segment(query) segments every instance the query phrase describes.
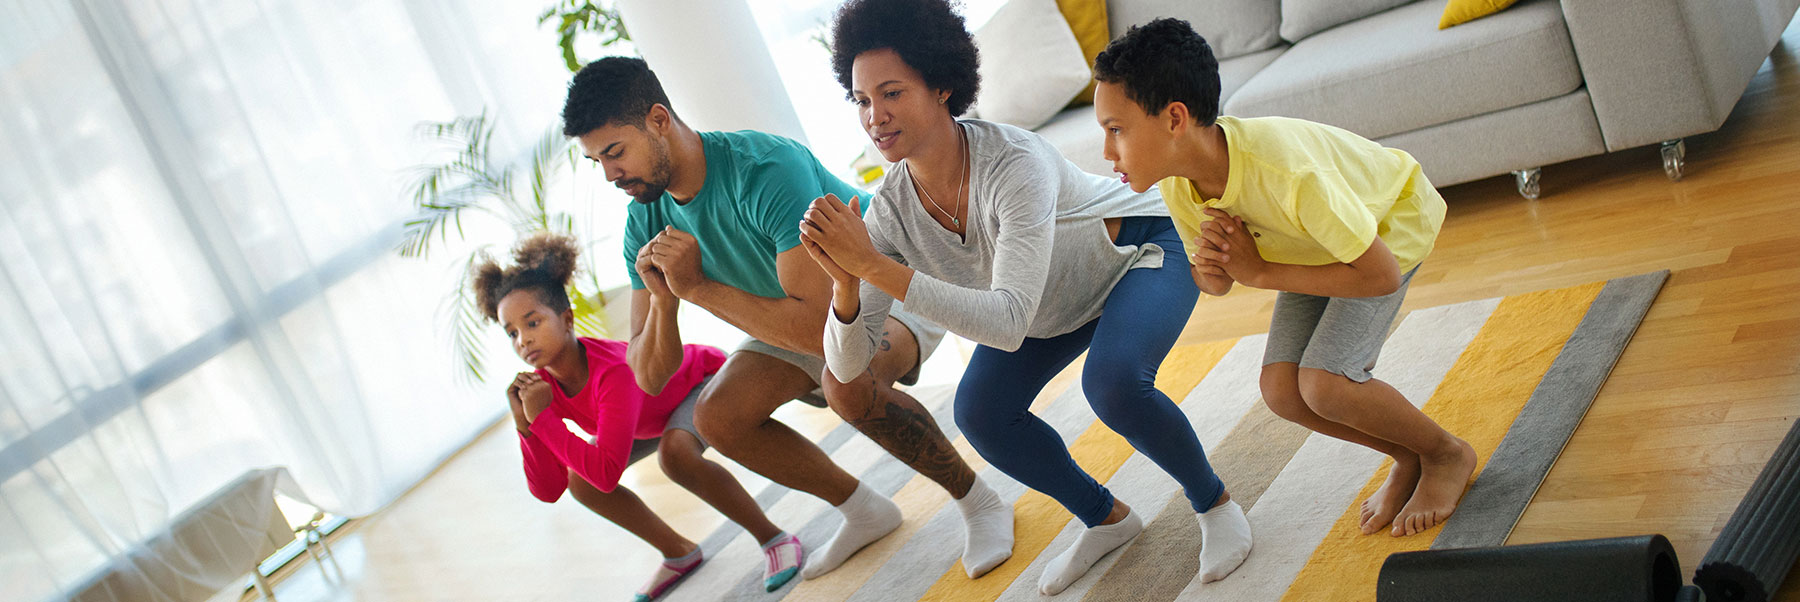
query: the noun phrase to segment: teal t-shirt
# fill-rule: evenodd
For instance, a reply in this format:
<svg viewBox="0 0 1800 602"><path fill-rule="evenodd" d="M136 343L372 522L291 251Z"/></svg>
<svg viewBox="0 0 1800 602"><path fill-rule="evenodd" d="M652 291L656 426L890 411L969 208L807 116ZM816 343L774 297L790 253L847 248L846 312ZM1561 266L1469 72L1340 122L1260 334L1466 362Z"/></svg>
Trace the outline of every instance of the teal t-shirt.
<svg viewBox="0 0 1800 602"><path fill-rule="evenodd" d="M776 274L776 255L799 245L799 222L812 201L831 192L847 203L853 197L863 197L866 211L866 194L830 174L807 148L789 138L753 131L701 132L707 170L701 190L684 205L665 192L655 203L632 202L628 211L623 254L633 289L645 288L634 267L639 249L666 226L690 233L699 241L704 274L711 279L765 298L787 296Z"/></svg>

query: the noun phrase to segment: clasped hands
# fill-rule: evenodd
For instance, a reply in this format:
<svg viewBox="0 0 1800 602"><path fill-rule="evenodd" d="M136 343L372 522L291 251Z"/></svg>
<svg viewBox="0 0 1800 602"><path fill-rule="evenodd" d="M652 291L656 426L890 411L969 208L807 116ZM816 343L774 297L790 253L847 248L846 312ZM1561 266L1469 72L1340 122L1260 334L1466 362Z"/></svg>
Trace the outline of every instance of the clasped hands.
<svg viewBox="0 0 1800 602"><path fill-rule="evenodd" d="M853 197L847 205L832 193L814 200L800 222L800 236L802 244L808 254L833 280L835 286L853 295L860 282L883 256L874 248L861 214L859 197Z"/></svg>
<svg viewBox="0 0 1800 602"><path fill-rule="evenodd" d="M652 296L665 301L680 299L692 301L694 293L708 282L703 271L698 240L691 234L666 225L663 230L641 247L635 261L634 268Z"/></svg>
<svg viewBox="0 0 1800 602"><path fill-rule="evenodd" d="M508 388L507 393L516 425L519 430L524 431L552 401L551 384L535 372L519 372Z"/></svg>
<svg viewBox="0 0 1800 602"><path fill-rule="evenodd" d="M1212 219L1201 224L1200 237L1193 241L1197 249L1192 254L1191 269L1201 290L1210 295L1222 295L1229 291L1235 281L1255 288L1266 265L1244 220L1218 209L1208 208L1203 212Z"/></svg>

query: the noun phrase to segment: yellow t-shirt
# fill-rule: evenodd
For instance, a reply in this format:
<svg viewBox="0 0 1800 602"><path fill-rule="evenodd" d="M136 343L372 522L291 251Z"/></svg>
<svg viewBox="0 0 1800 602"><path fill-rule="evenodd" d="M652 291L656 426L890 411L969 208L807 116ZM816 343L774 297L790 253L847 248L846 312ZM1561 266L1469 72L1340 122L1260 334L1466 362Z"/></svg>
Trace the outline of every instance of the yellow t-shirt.
<svg viewBox="0 0 1800 602"><path fill-rule="evenodd" d="M1187 178L1169 177L1157 185L1192 259L1201 224L1211 219L1202 210L1214 207L1245 220L1265 261L1306 266L1351 262L1364 254L1378 235L1394 254L1403 275L1418 265L1432 250L1446 211L1445 202L1424 175L1418 162L1405 151L1388 148L1340 128L1303 120L1274 117L1242 119L1221 115L1216 122L1224 129L1229 156L1229 171L1224 195L1216 199L1203 199Z"/></svg>

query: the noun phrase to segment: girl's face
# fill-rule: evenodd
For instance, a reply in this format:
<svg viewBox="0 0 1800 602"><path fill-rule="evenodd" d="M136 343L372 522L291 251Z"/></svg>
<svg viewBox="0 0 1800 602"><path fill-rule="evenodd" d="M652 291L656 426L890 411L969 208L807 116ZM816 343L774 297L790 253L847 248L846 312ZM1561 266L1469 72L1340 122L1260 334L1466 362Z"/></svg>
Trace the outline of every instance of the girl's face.
<svg viewBox="0 0 1800 602"><path fill-rule="evenodd" d="M543 303L536 292L528 289L519 289L510 292L497 303L498 313L502 324L516 354L535 369L541 369L549 365L566 351L572 341L572 311L555 312Z"/></svg>
<svg viewBox="0 0 1800 602"><path fill-rule="evenodd" d="M947 106L941 101L950 95L951 91L928 88L920 74L890 48L867 51L858 55L853 61L851 100L858 106L861 124L883 157L890 162L897 162L912 155L924 137L935 134L931 126L940 125L950 117Z"/></svg>

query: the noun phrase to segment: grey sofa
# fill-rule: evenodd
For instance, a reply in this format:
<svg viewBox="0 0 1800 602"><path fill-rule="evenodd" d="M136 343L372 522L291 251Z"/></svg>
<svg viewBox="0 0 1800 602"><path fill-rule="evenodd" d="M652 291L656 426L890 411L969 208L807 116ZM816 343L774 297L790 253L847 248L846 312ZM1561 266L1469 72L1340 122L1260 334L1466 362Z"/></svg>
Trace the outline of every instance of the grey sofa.
<svg viewBox="0 0 1800 602"><path fill-rule="evenodd" d="M1276 115L1303 118L1339 126L1416 156L1435 185L1445 186L1513 172L1523 196L1536 199L1541 166L1661 142L1665 170L1672 179L1680 179L1685 151L1681 138L1718 129L1792 18L1800 0L1525 0L1498 14L1439 31L1436 26L1448 0L1108 0L1109 27L1115 39L1129 27L1163 15L1187 19L1214 47L1221 59L1222 113L1244 117ZM1037 129L1086 171L1111 176L1110 164L1101 157L1101 135L1088 106L1064 111Z"/></svg>

